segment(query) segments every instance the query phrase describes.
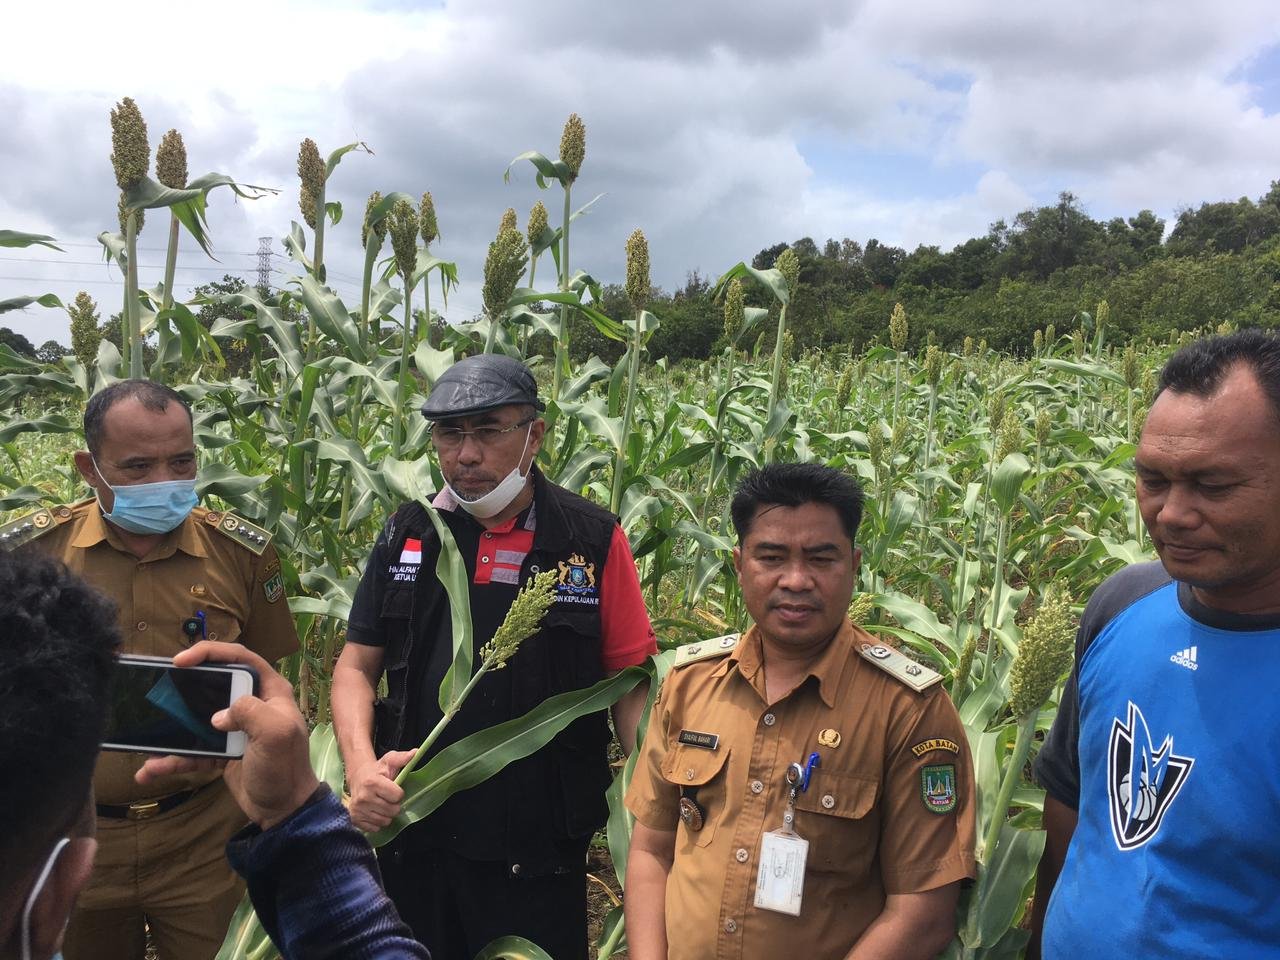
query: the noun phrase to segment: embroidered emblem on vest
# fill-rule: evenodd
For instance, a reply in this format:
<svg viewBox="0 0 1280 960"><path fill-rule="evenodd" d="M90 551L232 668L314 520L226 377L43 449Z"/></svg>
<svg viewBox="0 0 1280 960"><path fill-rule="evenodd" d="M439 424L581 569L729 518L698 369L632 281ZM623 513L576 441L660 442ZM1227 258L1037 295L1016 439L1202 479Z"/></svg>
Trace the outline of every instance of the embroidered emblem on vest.
<svg viewBox="0 0 1280 960"><path fill-rule="evenodd" d="M595 574L595 564L587 562L583 556L575 553L566 562L562 561L558 563L559 575L557 587L557 601L564 602L591 604L595 605L599 603Z"/></svg>

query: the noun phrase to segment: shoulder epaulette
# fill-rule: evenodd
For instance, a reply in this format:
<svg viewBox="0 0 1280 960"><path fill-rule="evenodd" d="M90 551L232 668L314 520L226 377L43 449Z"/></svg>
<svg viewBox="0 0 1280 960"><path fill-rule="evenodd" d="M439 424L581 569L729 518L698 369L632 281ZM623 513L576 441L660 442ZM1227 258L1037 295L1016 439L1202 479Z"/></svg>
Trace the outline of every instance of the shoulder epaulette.
<svg viewBox="0 0 1280 960"><path fill-rule="evenodd" d="M917 663L900 652L886 645L862 642L858 650L863 658L907 686L918 692L923 691L941 681L942 675L934 670Z"/></svg>
<svg viewBox="0 0 1280 960"><path fill-rule="evenodd" d="M71 507L61 506L51 509L43 508L14 519L0 526L0 549L11 550L30 542L56 528L59 524L67 522L72 516Z"/></svg>
<svg viewBox="0 0 1280 960"><path fill-rule="evenodd" d="M701 660L722 656L731 652L737 644L739 638L739 634L730 634L720 637L688 644L677 648L675 659L672 664L672 670Z"/></svg>
<svg viewBox="0 0 1280 960"><path fill-rule="evenodd" d="M256 555L262 555L271 539L271 535L268 531L229 511L225 512L211 511L204 518L205 523L215 528L225 535L248 549Z"/></svg>

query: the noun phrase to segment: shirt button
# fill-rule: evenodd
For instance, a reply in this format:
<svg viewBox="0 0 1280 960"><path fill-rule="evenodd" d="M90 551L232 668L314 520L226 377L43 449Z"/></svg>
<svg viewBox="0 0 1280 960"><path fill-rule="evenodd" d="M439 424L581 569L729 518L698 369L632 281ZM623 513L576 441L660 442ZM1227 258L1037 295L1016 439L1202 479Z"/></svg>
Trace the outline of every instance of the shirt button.
<svg viewBox="0 0 1280 960"><path fill-rule="evenodd" d="M484 563L489 563L491 559L487 556L482 556L481 558L481 562Z"/></svg>
<svg viewBox="0 0 1280 960"><path fill-rule="evenodd" d="M763 721L766 726L773 726L776 721L776 717L771 713L766 713L763 718Z"/></svg>
<svg viewBox="0 0 1280 960"><path fill-rule="evenodd" d="M695 774L695 772L692 768L688 768L686 772L686 778L692 780Z"/></svg>
<svg viewBox="0 0 1280 960"><path fill-rule="evenodd" d="M147 623L144 621L139 621L137 624L137 631L145 631L147 628Z"/></svg>
<svg viewBox="0 0 1280 960"><path fill-rule="evenodd" d="M743 848L739 848L735 853L736 860L740 863L745 863L749 858L749 853L747 849Z"/></svg>
<svg viewBox="0 0 1280 960"><path fill-rule="evenodd" d="M759 794L763 792L764 786L760 780L753 780L750 785L751 792L755 794Z"/></svg>
<svg viewBox="0 0 1280 960"><path fill-rule="evenodd" d="M822 797L821 802L822 806L826 809L832 809L835 804L834 796L827 794Z"/></svg>
<svg viewBox="0 0 1280 960"><path fill-rule="evenodd" d="M736 932L737 924L734 919L730 918L725 921L724 927L725 931L732 934Z"/></svg>
<svg viewBox="0 0 1280 960"><path fill-rule="evenodd" d="M490 532L485 532L484 534L484 538L487 539L492 539L494 535Z"/></svg>
<svg viewBox="0 0 1280 960"><path fill-rule="evenodd" d="M518 875L522 872L522 868L521 864L517 863L511 866L511 873L514 875Z"/></svg>

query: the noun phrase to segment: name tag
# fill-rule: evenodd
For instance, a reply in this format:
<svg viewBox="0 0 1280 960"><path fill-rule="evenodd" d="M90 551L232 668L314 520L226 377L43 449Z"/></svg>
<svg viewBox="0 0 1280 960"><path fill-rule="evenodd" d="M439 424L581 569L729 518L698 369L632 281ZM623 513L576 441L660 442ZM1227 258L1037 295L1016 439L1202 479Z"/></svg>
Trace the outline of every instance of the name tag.
<svg viewBox="0 0 1280 960"><path fill-rule="evenodd" d="M808 846L808 841L792 833L770 832L762 836L759 867L754 902L756 907L794 916L800 916Z"/></svg>
<svg viewBox="0 0 1280 960"><path fill-rule="evenodd" d="M713 750L717 750L719 738L717 734L686 730L682 730L678 736L678 743Z"/></svg>

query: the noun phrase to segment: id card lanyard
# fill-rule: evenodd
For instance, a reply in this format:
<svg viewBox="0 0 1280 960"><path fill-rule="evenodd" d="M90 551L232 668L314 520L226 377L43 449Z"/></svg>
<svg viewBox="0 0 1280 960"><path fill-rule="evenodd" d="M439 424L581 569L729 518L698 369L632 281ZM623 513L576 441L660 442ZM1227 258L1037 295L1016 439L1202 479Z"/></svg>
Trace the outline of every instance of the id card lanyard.
<svg viewBox="0 0 1280 960"><path fill-rule="evenodd" d="M807 791L812 771L819 763L819 754L811 753L805 764L792 763L788 766L785 777L788 795L781 829L762 834L758 873L754 903L756 907L799 917L801 909L805 871L809 842L794 831L795 805L798 793Z"/></svg>

